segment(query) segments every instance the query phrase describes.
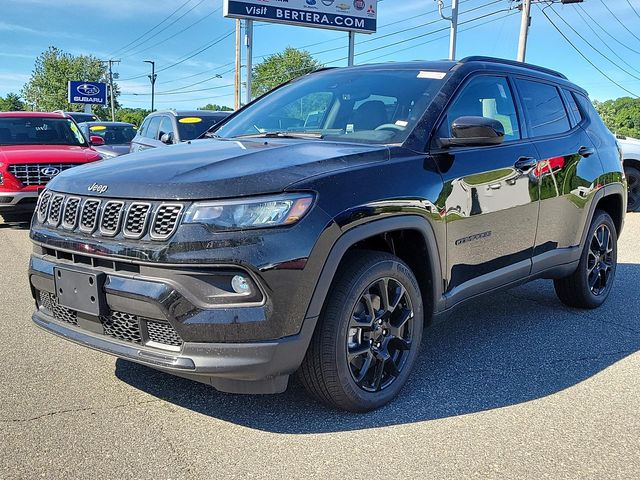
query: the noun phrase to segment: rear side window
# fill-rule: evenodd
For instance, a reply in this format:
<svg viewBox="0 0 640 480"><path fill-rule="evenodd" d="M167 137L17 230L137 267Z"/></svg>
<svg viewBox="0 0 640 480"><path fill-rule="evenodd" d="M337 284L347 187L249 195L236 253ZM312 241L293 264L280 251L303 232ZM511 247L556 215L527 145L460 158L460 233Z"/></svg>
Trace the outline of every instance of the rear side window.
<svg viewBox="0 0 640 480"><path fill-rule="evenodd" d="M480 116L497 120L503 125L505 132L505 141L520 140L520 130L514 102L508 82L505 77L485 76L479 76L470 80L463 88L461 92L448 109L446 116L438 131L439 138L451 138L451 125L458 118L464 116Z"/></svg>
<svg viewBox="0 0 640 480"><path fill-rule="evenodd" d="M567 90L564 90L565 97L567 101L568 107L573 116L574 119L577 125L582 122L583 118L582 114L579 108L573 93Z"/></svg>
<svg viewBox="0 0 640 480"><path fill-rule="evenodd" d="M146 118L140 127L137 132L137 135L141 136L145 136L145 133L149 125L150 121L150 119L148 118Z"/></svg>
<svg viewBox="0 0 640 480"><path fill-rule="evenodd" d="M555 86L543 83L533 81L518 79L516 82L521 95L524 109L527 116L531 132L531 136L536 137L559 134L569 131L571 127L568 116L558 90Z"/></svg>
<svg viewBox="0 0 640 480"><path fill-rule="evenodd" d="M143 134L144 137L153 139L157 139L157 135L161 119L161 116L152 117L147 128L146 129Z"/></svg>

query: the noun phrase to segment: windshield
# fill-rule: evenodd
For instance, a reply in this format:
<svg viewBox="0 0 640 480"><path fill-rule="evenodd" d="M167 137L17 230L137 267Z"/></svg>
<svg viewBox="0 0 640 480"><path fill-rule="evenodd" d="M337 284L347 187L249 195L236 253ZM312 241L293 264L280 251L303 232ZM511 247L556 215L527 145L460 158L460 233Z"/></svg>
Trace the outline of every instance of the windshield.
<svg viewBox="0 0 640 480"><path fill-rule="evenodd" d="M136 135L136 129L131 125L119 125L115 126L99 125L91 125L89 128L89 135L93 136L95 135L103 138L105 145L114 145L129 144Z"/></svg>
<svg viewBox="0 0 640 480"><path fill-rule="evenodd" d="M229 115L227 114L220 114L218 115L188 116L178 117L177 121L178 123L179 137L181 141L185 141L197 139L213 126L221 121Z"/></svg>
<svg viewBox="0 0 640 480"><path fill-rule="evenodd" d="M316 132L318 137L334 140L379 144L401 143L406 139L441 86L445 73L386 67L379 69L357 72L353 70L334 70L310 75L279 88L237 114L215 132L219 137L228 138L274 134L291 135Z"/></svg>
<svg viewBox="0 0 640 480"><path fill-rule="evenodd" d="M31 144L87 146L87 142L79 129L73 120L61 118L31 117L5 117L0 119L0 145L27 145Z"/></svg>

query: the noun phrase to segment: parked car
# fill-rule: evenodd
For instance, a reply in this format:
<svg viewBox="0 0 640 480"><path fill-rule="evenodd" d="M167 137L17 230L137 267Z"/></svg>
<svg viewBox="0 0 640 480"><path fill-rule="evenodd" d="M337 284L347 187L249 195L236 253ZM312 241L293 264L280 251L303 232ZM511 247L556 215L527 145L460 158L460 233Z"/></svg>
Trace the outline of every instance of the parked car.
<svg viewBox="0 0 640 480"><path fill-rule="evenodd" d="M103 144L98 146L94 146L95 150L102 154L104 158L110 158L129 153L131 141L136 136L136 128L133 124L122 122L85 122L78 125L87 139L97 136L101 138Z"/></svg>
<svg viewBox="0 0 640 480"><path fill-rule="evenodd" d="M100 121L100 119L95 115L91 113L77 112L66 112L61 110L57 110L52 113L58 113L74 119L78 123L96 121Z"/></svg>
<svg viewBox="0 0 640 480"><path fill-rule="evenodd" d="M203 134L213 126L225 119L232 112L210 111L203 110L187 111L166 110L154 112L147 116L138 130L131 144L131 152L152 148L175 144L199 138Z"/></svg>
<svg viewBox="0 0 640 480"><path fill-rule="evenodd" d="M402 389L416 360L425 324L478 297L538 278L553 279L559 300L574 308L597 308L608 298L616 273L617 243L625 218L627 193L618 146L589 101L585 91L550 69L499 59L472 57L456 62L406 62L319 71L287 83L240 110L212 133L213 140L200 140L83 167L57 177L42 196L30 231L35 247L30 269L31 288L38 305L32 320L43 329L89 347L235 393L282 393L294 371L312 396L332 406L353 411L366 411L386 404Z"/></svg>
<svg viewBox="0 0 640 480"><path fill-rule="evenodd" d="M622 150L625 174L628 182L628 211L635 212L640 211L640 140L633 138L622 136L617 136L618 142Z"/></svg>
<svg viewBox="0 0 640 480"><path fill-rule="evenodd" d="M43 190L47 183L61 172L75 166L101 159L100 155L92 148L73 120L56 113L26 112L0 112L0 214L5 221L13 221L26 213L33 212L39 192Z"/></svg>

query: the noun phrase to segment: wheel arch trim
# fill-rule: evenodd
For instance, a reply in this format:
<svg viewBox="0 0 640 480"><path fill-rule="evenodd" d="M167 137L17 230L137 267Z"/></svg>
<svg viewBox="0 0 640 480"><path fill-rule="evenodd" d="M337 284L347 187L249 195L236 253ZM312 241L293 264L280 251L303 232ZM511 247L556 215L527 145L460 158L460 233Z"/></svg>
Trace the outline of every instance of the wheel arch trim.
<svg viewBox="0 0 640 480"><path fill-rule="evenodd" d="M323 267L312 296L306 315L306 319L317 318L320 314L328 293L331 284L342 260L347 251L355 244L368 238L384 233L402 230L415 230L421 233L427 246L428 262L428 268L432 279L433 289L431 301L433 306L434 314L444 310L444 302L442 293L442 270L438 247L434 230L427 220L418 215L401 215L372 221L352 228L341 235L333 245Z"/></svg>

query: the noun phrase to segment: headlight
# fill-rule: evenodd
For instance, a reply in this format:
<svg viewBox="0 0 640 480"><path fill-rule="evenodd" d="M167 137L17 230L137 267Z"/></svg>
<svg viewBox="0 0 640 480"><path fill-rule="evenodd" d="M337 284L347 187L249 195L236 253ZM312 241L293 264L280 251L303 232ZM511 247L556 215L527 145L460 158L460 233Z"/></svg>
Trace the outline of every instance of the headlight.
<svg viewBox="0 0 640 480"><path fill-rule="evenodd" d="M313 194L285 194L279 195L222 201L200 202L194 203L187 211L183 223L197 223L206 225L216 230L226 231L230 230L251 229L290 225L300 220L309 210L313 202Z"/></svg>

